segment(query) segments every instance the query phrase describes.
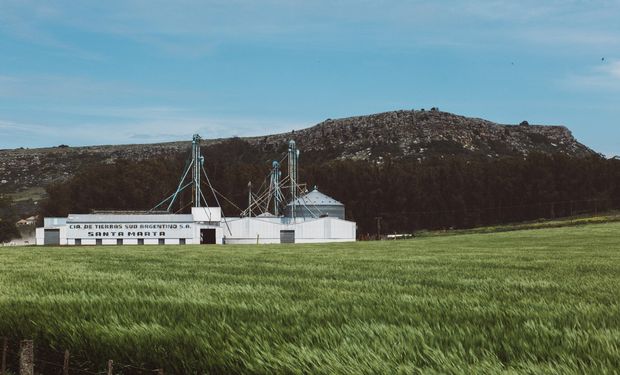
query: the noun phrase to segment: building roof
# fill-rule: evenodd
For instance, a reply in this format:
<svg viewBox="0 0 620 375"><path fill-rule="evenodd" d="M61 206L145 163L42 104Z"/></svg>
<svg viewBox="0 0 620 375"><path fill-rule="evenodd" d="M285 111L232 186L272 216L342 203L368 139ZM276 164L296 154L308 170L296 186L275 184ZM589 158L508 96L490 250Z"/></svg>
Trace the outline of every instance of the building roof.
<svg viewBox="0 0 620 375"><path fill-rule="evenodd" d="M318 190L315 186L312 191L304 195L297 198L296 203L297 206L309 205L314 206L344 206L342 203L318 191ZM292 202L287 205L288 206L292 206Z"/></svg>
<svg viewBox="0 0 620 375"><path fill-rule="evenodd" d="M256 216L259 217L263 218L266 217L270 217L268 218L276 217L275 215L269 212L266 212L262 213Z"/></svg>
<svg viewBox="0 0 620 375"><path fill-rule="evenodd" d="M147 223L151 222L158 223L175 223L179 222L186 223L194 222L192 214L162 214L138 215L90 214L70 214L67 219L67 223L96 223L100 222L105 223L111 222L126 223Z"/></svg>
<svg viewBox="0 0 620 375"><path fill-rule="evenodd" d="M16 225L31 225L35 224L36 220L37 220L37 216L30 216L30 217L23 219L20 220L16 222Z"/></svg>

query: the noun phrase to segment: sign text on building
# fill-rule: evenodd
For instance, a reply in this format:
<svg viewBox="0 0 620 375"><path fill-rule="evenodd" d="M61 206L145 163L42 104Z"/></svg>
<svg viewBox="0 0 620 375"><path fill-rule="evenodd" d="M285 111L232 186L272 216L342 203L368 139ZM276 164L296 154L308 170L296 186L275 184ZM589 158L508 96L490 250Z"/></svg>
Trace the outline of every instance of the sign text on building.
<svg viewBox="0 0 620 375"><path fill-rule="evenodd" d="M193 224L189 223L83 223L69 223L67 226L67 237L70 238L193 238Z"/></svg>

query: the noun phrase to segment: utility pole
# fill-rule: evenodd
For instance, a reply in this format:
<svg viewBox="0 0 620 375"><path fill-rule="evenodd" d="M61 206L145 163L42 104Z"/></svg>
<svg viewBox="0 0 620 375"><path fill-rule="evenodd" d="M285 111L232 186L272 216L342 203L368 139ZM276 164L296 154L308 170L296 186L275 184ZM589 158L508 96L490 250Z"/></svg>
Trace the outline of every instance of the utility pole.
<svg viewBox="0 0 620 375"><path fill-rule="evenodd" d="M377 226L377 240L380 240L381 238L381 222L382 218L383 217L379 217L381 216L373 218L376 220Z"/></svg>

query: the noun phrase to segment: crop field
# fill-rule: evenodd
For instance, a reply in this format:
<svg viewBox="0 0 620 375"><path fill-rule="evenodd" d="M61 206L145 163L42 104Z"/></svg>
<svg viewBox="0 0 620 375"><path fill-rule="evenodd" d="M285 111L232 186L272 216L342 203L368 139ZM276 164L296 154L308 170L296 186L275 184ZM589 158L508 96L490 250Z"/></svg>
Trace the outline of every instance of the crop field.
<svg viewBox="0 0 620 375"><path fill-rule="evenodd" d="M259 374L300 374L531 373L616 373L620 367L620 223L610 223L564 228L420 238L410 240L321 245L80 247L72 248L0 248L0 335L16 339L33 338L37 346L70 351L86 361L92 371L101 371L109 358L147 368L164 368L168 373Z"/></svg>

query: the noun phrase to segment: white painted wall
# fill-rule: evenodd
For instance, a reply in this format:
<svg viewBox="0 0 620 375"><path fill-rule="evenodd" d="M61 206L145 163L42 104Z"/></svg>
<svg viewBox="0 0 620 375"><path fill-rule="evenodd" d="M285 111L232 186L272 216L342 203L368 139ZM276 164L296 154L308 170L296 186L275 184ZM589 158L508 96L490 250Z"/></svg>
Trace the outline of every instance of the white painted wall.
<svg viewBox="0 0 620 375"><path fill-rule="evenodd" d="M223 221L222 225L227 244L261 244L280 243L280 230L295 230L295 243L307 243L340 242L355 241L356 237L356 223L329 217L315 219L288 224L280 219L253 217L251 218L228 218L227 222L231 232L229 232Z"/></svg>
<svg viewBox="0 0 620 375"><path fill-rule="evenodd" d="M36 228L35 233L35 237L36 245L40 245L40 246L44 245L44 228L42 227L40 228Z"/></svg>
<svg viewBox="0 0 620 375"><path fill-rule="evenodd" d="M192 207L191 210L194 222L218 222L222 220L221 213L221 207Z"/></svg>
<svg viewBox="0 0 620 375"><path fill-rule="evenodd" d="M280 230L295 230L295 243L347 242L356 240L356 222L347 221L332 217L328 217L290 223L285 219L276 218L250 217L252 218L226 218L226 222L222 221L220 226L197 223L193 224L191 231L187 233L186 244L200 244L200 229L215 229L216 244L222 244L224 236L226 244L273 244L280 243ZM58 225L51 228L60 229L60 245L75 245L75 238L67 239L67 225ZM44 239L44 228L36 228L36 245L43 245ZM144 238L144 245L159 245L158 238ZM96 245L96 238L82 238L82 245ZM116 238L103 238L102 245L117 245ZM124 238L123 245L136 245L139 240L135 238ZM165 238L165 243L171 245L179 244L179 238ZM192 238L188 237L193 234Z"/></svg>

